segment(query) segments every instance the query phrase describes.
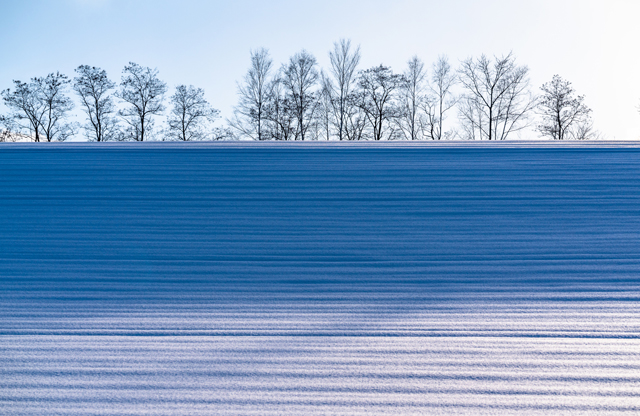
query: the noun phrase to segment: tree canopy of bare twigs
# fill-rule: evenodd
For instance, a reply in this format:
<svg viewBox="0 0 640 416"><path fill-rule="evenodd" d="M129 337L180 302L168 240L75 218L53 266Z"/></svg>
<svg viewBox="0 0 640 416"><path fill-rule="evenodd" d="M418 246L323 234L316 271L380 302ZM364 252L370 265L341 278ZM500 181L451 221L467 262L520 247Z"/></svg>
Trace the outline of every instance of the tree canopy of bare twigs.
<svg viewBox="0 0 640 416"><path fill-rule="evenodd" d="M167 140L174 141L191 141L214 140L221 138L224 134L222 130L213 127L213 124L219 116L219 110L213 109L205 98L203 89L192 86L179 85L170 99L172 106L168 117Z"/></svg>
<svg viewBox="0 0 640 416"><path fill-rule="evenodd" d="M296 122L295 139L303 141L307 138L307 134L314 120L317 103L317 94L315 90L319 79L319 73L316 68L318 64L314 56L304 50L290 57L288 65L282 67L281 74L281 81L286 94L291 101Z"/></svg>
<svg viewBox="0 0 640 416"><path fill-rule="evenodd" d="M422 113L422 109L426 99L426 88L425 83L427 74L424 63L415 55L408 63L408 67L404 74L404 82L400 90L399 107L399 115L396 120L401 133L406 140L422 140L425 126L425 117Z"/></svg>
<svg viewBox="0 0 640 416"><path fill-rule="evenodd" d="M365 115L371 130L371 137L374 141L387 140L391 140L395 138L396 132L393 123L395 118L400 115L395 102L398 91L406 81L402 75L398 74L394 74L391 68L381 65L360 72L358 79L359 85L361 90L360 95L359 104Z"/></svg>
<svg viewBox="0 0 640 416"><path fill-rule="evenodd" d="M477 59L470 58L462 62L458 73L460 82L466 93L462 98L460 109L461 120L466 138L472 140L506 140L512 134L528 126L529 116L536 103L535 98L529 88L528 68L524 66L517 66L514 55L510 54L502 57L491 59L483 55Z"/></svg>
<svg viewBox="0 0 640 416"><path fill-rule="evenodd" d="M87 65L81 65L75 70L78 75L74 80L73 88L77 93L88 119L85 128L87 138L92 141L100 142L115 139L117 134L117 120L112 116L116 111L115 106L111 92L115 89L116 84L109 79L105 70Z"/></svg>
<svg viewBox="0 0 640 416"><path fill-rule="evenodd" d="M295 106L292 97L287 93L281 78L277 77L270 81L268 91L267 100L264 111L265 120L268 121L268 137L273 140L280 141L287 141L295 139L296 131L296 119Z"/></svg>
<svg viewBox="0 0 640 416"><path fill-rule="evenodd" d="M453 131L444 129L444 123L447 113L456 106L458 100L453 94L452 90L457 82L457 77L446 56L440 56L433 66L432 73L429 85L429 92L424 103L424 110L427 120L427 138L434 140L451 139L455 134Z"/></svg>
<svg viewBox="0 0 640 416"><path fill-rule="evenodd" d="M66 123L65 119L68 117L68 113L75 107L71 99L66 94L68 85L72 82L66 76L58 72L49 74L46 78L36 78L45 108L45 115L41 123L44 138L49 142L56 141L63 141L72 136L75 132L75 125L70 123Z"/></svg>
<svg viewBox="0 0 640 416"><path fill-rule="evenodd" d="M129 126L124 133L123 140L127 140L144 141L153 127L153 116L157 115L163 112L165 108L163 104L164 96L167 90L167 85L158 78L158 70L140 66L141 65L131 62L124 68L119 91L115 95L130 105L126 108L117 112L127 124Z"/></svg>
<svg viewBox="0 0 640 416"><path fill-rule="evenodd" d="M551 82L544 84L541 88L543 93L540 99L538 111L542 120L541 124L537 128L541 135L556 140L585 140L593 137L593 129L590 115L592 110L584 104L584 96L576 96L573 88L570 82L563 79L558 75L555 75Z"/></svg>
<svg viewBox="0 0 640 416"><path fill-rule="evenodd" d="M40 126L46 109L44 103L40 98L36 82L26 83L18 80L14 80L14 90L9 89L2 91L3 101L10 111L9 115L5 118L5 124L11 123L13 129L33 137L34 142L41 142L41 130Z"/></svg>
<svg viewBox="0 0 640 416"><path fill-rule="evenodd" d="M48 75L44 78L40 77L32 78L30 83L14 81L14 90L7 89L1 93L6 106L10 109L11 113L8 117L12 122L12 126L16 129L16 133L31 136L35 142L46 141L63 141L74 134L74 124L65 122L69 113L73 108L73 102L66 94L70 80L64 75L57 72Z"/></svg>
<svg viewBox="0 0 640 416"><path fill-rule="evenodd" d="M359 138L360 129L357 120L359 109L356 103L355 94L353 90L357 75L356 71L361 58L360 46L352 48L350 40L342 39L338 42L334 43L334 49L329 54L331 66L330 71L331 79L327 77L325 85L325 88L331 96L333 119L338 140L355 140Z"/></svg>
<svg viewBox="0 0 640 416"><path fill-rule="evenodd" d="M266 118L265 115L265 109L270 91L269 92L270 82L269 77L273 66L273 62L269 55L268 49L261 48L256 51L251 51L251 65L246 75L242 84L238 84L239 103L234 110L234 118L228 121L230 126L238 133L242 136L256 140L266 140L271 138L269 133L265 127Z"/></svg>

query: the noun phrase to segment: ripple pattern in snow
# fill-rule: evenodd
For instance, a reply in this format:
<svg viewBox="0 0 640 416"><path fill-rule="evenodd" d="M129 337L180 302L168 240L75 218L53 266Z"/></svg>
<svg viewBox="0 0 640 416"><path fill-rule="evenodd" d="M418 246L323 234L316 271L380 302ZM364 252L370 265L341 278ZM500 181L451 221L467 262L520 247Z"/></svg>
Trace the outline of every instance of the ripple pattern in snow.
<svg viewBox="0 0 640 416"><path fill-rule="evenodd" d="M640 151L632 148L338 148L214 147L106 147L75 146L46 148L2 147L0 160L0 415L274 414L634 414L640 409Z"/></svg>

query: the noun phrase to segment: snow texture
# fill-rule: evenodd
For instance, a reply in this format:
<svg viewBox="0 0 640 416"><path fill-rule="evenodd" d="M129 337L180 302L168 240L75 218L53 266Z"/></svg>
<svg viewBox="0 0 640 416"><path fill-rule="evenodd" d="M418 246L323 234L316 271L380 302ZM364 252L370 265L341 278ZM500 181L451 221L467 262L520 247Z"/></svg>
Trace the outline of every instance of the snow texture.
<svg viewBox="0 0 640 416"><path fill-rule="evenodd" d="M58 146L46 147L2 146L0 157L0 415L124 415L441 414L610 415L640 413L640 148L417 147L229 146Z"/></svg>

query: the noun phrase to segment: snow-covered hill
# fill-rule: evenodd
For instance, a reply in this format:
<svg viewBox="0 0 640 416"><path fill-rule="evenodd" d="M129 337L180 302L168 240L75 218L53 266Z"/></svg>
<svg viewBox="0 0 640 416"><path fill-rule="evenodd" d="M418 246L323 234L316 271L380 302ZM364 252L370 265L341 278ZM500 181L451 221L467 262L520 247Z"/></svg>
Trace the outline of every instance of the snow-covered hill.
<svg viewBox="0 0 640 416"><path fill-rule="evenodd" d="M417 147L208 145L52 145L2 145L0 155L0 414L167 414L625 414L640 412L640 239L640 148Z"/></svg>

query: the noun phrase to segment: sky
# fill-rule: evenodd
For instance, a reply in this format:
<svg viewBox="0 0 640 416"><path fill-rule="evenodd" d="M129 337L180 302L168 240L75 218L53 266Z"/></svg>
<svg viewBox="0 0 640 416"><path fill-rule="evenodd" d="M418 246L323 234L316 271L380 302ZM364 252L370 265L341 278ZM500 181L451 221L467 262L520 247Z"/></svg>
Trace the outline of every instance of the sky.
<svg viewBox="0 0 640 416"><path fill-rule="evenodd" d="M570 81L592 109L596 127L609 139L627 140L640 139L640 49L637 44L640 39L640 0L394 0L326 0L320 1L268 0L180 0L0 0L0 89L10 88L14 79L23 80L57 71L72 77L77 66L84 64L104 68L113 80L119 81L122 69L130 61L159 70L160 76L172 89L180 83L204 88L209 102L229 118L237 99L237 84L247 71L251 50L266 46L278 66L296 52L305 49L315 55L320 65L326 68L329 62L328 53L335 41L347 37L362 48L361 70L382 63L401 73L410 57L417 55L429 65L440 55L447 55L454 65L467 58L483 54L500 56L513 51L519 64L529 66L532 88L535 92L556 73ZM0 114L7 110L0 104Z"/></svg>

